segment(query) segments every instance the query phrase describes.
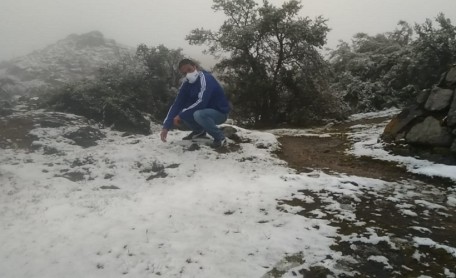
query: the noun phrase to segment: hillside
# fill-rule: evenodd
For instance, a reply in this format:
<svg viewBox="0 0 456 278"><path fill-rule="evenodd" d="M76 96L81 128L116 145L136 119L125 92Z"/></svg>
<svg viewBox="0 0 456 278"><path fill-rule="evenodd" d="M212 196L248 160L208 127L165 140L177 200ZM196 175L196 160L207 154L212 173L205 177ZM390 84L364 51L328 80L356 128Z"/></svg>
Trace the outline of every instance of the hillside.
<svg viewBox="0 0 456 278"><path fill-rule="evenodd" d="M133 52L133 48L121 45L110 39L105 38L102 33L96 31L79 35L73 34L43 49L35 51L25 56L0 63L0 95L6 96L30 94L37 91L37 88L51 88L62 84L69 81L73 81L91 77L99 68L110 62L121 59L123 55Z"/></svg>

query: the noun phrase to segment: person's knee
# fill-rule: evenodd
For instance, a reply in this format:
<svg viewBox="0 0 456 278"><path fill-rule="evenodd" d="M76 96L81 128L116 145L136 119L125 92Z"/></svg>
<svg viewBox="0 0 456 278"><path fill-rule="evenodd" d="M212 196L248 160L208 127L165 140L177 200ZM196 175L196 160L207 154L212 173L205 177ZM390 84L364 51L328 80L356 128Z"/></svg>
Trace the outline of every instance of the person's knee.
<svg viewBox="0 0 456 278"><path fill-rule="evenodd" d="M198 110L194 112L193 115L194 120L198 123L200 123L204 117L204 115L203 110Z"/></svg>

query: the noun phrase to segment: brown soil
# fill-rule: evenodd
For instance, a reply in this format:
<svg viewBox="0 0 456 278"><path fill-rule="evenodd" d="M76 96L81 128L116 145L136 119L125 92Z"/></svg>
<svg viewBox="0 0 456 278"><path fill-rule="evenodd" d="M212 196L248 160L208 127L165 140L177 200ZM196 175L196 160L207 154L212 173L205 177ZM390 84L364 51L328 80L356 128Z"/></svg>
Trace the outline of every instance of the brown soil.
<svg viewBox="0 0 456 278"><path fill-rule="evenodd" d="M331 137L303 136L296 137L292 136L283 136L278 139L281 145L281 149L276 154L282 159L288 162L289 166L301 172L311 171L315 169L319 169L331 174L338 173L392 181L411 179L421 180L425 182L440 183L448 184L452 181L441 178L433 178L408 172L404 167L393 162L379 160L368 157L356 157L345 152L350 148L352 143L348 138L350 131L349 127L358 124L374 124L384 122L386 118L378 118L361 121L363 120L347 123L343 123L332 127L324 132L331 133Z"/></svg>

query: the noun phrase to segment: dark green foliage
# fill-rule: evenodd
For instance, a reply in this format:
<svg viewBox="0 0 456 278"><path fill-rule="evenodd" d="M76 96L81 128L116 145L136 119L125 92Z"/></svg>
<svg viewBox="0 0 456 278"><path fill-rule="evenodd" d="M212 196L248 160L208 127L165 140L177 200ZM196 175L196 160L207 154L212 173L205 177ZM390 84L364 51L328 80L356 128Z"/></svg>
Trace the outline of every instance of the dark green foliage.
<svg viewBox="0 0 456 278"><path fill-rule="evenodd" d="M456 62L456 26L453 26L449 18L445 18L444 14L440 13L435 19L435 23L439 26L435 27L433 21L427 19L423 25L415 24L415 31L418 37L412 44L414 55L416 62L414 66L414 72L417 76L416 81L421 88L428 88L437 82L440 78L442 73L448 70L450 65Z"/></svg>
<svg viewBox="0 0 456 278"><path fill-rule="evenodd" d="M201 29L195 29L186 37L190 44L208 44L207 52L214 55L225 54L215 68L218 73L218 77L223 81L234 105L236 115L244 120L255 123L269 124L284 123L304 124L311 120L317 120L329 115L341 116L340 110L341 105L332 106L337 100L331 94L325 77L328 73L328 66L318 51L325 43L327 33L329 29L326 25L326 20L320 17L313 20L297 16L301 6L299 1L293 0L283 3L281 7L276 7L264 0L262 7L252 0L237 0L233 1L219 0L214 0L213 10L222 11L228 17L217 32ZM322 98L329 98L327 102Z"/></svg>
<svg viewBox="0 0 456 278"><path fill-rule="evenodd" d="M343 98L350 106L354 112L378 110L394 106L402 106L413 100L415 95L423 89L430 88L437 83L440 77L455 60L456 46L455 27L441 13L435 20L439 26L435 28L432 21L428 19L423 25L416 24L412 27L404 21L400 21L396 30L392 32L372 36L362 33L356 34L353 38L351 45L342 41L336 50L331 51L330 60L334 73L334 78L332 88L340 93Z"/></svg>
<svg viewBox="0 0 456 278"><path fill-rule="evenodd" d="M163 46L154 47L150 48L144 45L140 45L135 56L125 57L122 61L110 64L100 69L97 75L92 79L66 85L55 94L51 94L47 102L53 109L82 115L121 130L148 134L149 122L143 115L148 114L156 121L161 121L165 115L175 94L179 76L175 66L182 57L181 49L171 50Z"/></svg>

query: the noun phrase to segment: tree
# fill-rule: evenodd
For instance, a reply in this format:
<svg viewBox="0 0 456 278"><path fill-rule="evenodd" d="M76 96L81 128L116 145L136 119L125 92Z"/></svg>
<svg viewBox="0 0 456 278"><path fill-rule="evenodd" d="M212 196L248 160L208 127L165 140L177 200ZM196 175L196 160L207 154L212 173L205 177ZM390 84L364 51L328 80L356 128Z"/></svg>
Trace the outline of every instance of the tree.
<svg viewBox="0 0 456 278"><path fill-rule="evenodd" d="M224 13L228 17L217 32L203 29L194 29L186 38L190 44L204 45L208 46L207 52L222 60L214 66L219 77L226 85L227 90L238 112L245 118L265 124L273 124L281 121L299 123L304 117L292 118L293 110L311 106L316 97L321 95L321 91L328 89L324 78L327 73L328 66L318 51L326 43L326 36L329 29L326 25L326 20L321 17L311 20L297 15L302 7L299 1L293 0L283 3L281 7L276 7L264 0L262 7L252 0L214 0L213 9ZM295 107L298 102L300 107Z"/></svg>
<svg viewBox="0 0 456 278"><path fill-rule="evenodd" d="M448 70L450 65L456 62L456 26L453 26L450 19L445 17L444 13L439 13L435 19L437 27L434 26L434 22L427 18L424 24L415 24L414 29L418 36L418 38L413 42L413 46L415 55L414 74L417 78L418 85L422 88L428 88L438 81L442 73Z"/></svg>
<svg viewBox="0 0 456 278"><path fill-rule="evenodd" d="M148 69L149 75L152 79L160 79L165 80L169 87L178 87L181 77L179 72L177 66L180 60L184 58L181 48L175 49L169 49L163 45L160 45L156 47L148 47L144 44L140 44L137 49L136 56Z"/></svg>
<svg viewBox="0 0 456 278"><path fill-rule="evenodd" d="M456 45L456 28L452 26L450 20L445 18L443 14L439 14L435 20L440 27L435 29L433 21L427 19L423 25L415 24L414 28L404 21L400 21L395 31L371 36L360 32L354 36L351 45L343 41L330 55L330 62L334 72L333 89L340 92L345 100L349 103L354 112L376 110L392 106L401 106L410 102L418 91L431 87L437 83L442 73L448 70L448 66L455 61Z"/></svg>

